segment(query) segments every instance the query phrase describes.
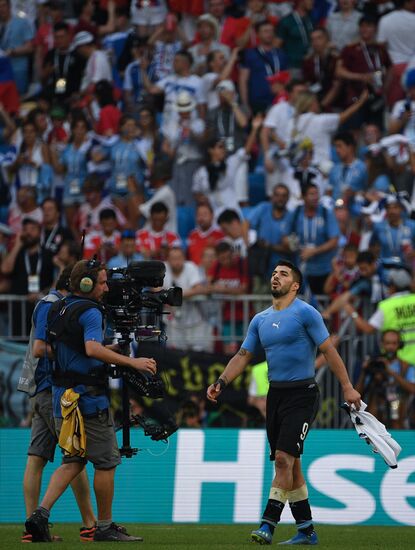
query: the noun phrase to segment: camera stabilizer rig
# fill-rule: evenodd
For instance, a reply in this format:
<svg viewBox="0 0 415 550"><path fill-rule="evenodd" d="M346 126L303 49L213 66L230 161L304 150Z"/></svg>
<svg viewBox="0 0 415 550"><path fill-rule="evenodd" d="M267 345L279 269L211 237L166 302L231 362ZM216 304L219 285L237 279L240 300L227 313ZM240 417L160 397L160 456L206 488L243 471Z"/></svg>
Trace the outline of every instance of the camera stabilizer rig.
<svg viewBox="0 0 415 550"><path fill-rule="evenodd" d="M163 327L162 318L164 305L182 306L182 289L178 287L160 290L163 284L165 269L164 263L157 261L143 261L141 262L132 262L125 268L116 268L107 270L109 291L104 302L108 320L114 334L114 340L119 346L122 354L129 355L131 342L157 337L160 345L164 344L166 337ZM120 451L121 455L131 459L139 450L130 446L130 426L140 424L146 434L156 441L165 440L179 428L170 414L159 423L144 416L136 415L130 418L129 387L137 394L154 399L162 398L164 394L164 383L159 374L147 375L131 369L119 367L111 367L111 377L122 379L123 435L123 443Z"/></svg>

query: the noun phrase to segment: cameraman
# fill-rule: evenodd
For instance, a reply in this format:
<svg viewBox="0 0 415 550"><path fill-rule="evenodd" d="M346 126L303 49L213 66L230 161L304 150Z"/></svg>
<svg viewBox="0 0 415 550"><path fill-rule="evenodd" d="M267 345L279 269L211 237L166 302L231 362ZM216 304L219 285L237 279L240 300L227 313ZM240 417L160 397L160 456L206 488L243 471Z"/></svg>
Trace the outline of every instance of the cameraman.
<svg viewBox="0 0 415 550"><path fill-rule="evenodd" d="M408 394L415 394L415 375L414 368L398 358L397 353L402 347L402 342L399 331L389 330L382 333L381 342L381 355L371 358L364 363L355 388L361 393L363 398L368 404L368 412L370 412L388 428L395 429L402 429L406 427L406 407Z"/></svg>
<svg viewBox="0 0 415 550"><path fill-rule="evenodd" d="M48 317L49 334L56 335L56 340L53 351L56 359L56 371L53 376L53 399L55 423L59 435L62 427L61 399L66 389L71 388L79 395L78 408L83 417L86 436L86 451L84 457L74 453L64 455L62 464L53 474L41 504L26 521L26 531L31 534L34 542L51 542L48 524L50 509L66 489L68 485L84 468L87 461L91 461L95 467L94 488L97 502L98 520L93 541L109 541L120 542L141 541L141 538L128 535L125 529L112 522L112 506L115 468L121 462L107 393L105 374L105 364L114 364L151 374L156 373L156 362L151 358L133 358L122 355L103 345L103 317L100 302L108 290L105 266L93 260L77 262L72 270L70 280L72 294L58 303L52 304Z"/></svg>
<svg viewBox="0 0 415 550"><path fill-rule="evenodd" d="M52 303L63 298L68 292L70 274L73 266L66 268L60 276L56 284L56 288L43 298L36 306L33 314L29 345L27 351L22 372L19 381L18 390L29 394L32 413L31 437L23 483L24 497L27 517L31 515L38 505L40 493L43 470L48 461L53 462L57 439L53 418L52 395L52 383L50 373L50 362L47 356L46 331L47 315ZM78 504L84 524L80 531L80 539L82 543L93 538L96 521L90 499L89 483L85 470L70 483ZM32 542L32 536L24 531L20 542ZM53 536L53 541L61 540L59 536Z"/></svg>

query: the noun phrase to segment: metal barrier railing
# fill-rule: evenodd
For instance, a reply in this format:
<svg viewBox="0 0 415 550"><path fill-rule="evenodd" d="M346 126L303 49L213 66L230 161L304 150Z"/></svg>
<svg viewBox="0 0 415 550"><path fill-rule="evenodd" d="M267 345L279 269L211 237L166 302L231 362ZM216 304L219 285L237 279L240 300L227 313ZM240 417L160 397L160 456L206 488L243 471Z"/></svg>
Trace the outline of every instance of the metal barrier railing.
<svg viewBox="0 0 415 550"><path fill-rule="evenodd" d="M208 298L203 295L184 300L183 315L166 315L165 322L168 338L168 345L180 349L196 349L200 351L212 351L219 343L223 343L225 333L227 341L234 342L239 345L247 332L248 326L254 314L270 306L271 300L269 295L244 295L240 296L214 295ZM27 317L33 306L25 296L13 295L0 295L0 336L12 341L27 341L30 321ZM338 335L339 339L338 350L346 365L351 379L355 381L356 365L375 350L376 336L359 334L356 330L355 324L340 314ZM347 416L338 410L342 399L340 386L326 364L316 373L321 393L321 406L316 421L316 426L322 428L326 427L336 428L348 426ZM361 307L363 317L368 320L375 306L365 301ZM322 310L330 301L327 296L317 296L316 302ZM199 326L196 322L188 327L191 318L200 320ZM182 308L175 308L176 313Z"/></svg>
<svg viewBox="0 0 415 550"><path fill-rule="evenodd" d="M28 326L30 326L30 318L33 307L33 303L28 300L26 295L0 294L0 337L4 337L13 341L24 341L28 340L29 336Z"/></svg>

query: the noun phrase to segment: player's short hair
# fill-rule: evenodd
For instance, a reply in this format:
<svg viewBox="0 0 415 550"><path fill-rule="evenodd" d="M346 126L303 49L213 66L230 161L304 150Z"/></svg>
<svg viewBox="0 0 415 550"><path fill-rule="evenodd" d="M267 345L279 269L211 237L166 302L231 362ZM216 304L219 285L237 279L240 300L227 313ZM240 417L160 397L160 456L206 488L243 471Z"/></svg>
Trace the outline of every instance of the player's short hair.
<svg viewBox="0 0 415 550"><path fill-rule="evenodd" d="M280 260L276 265L275 267L282 266L284 266L290 268L292 272L294 281L298 283L299 283L299 287L297 291L297 295L299 293L302 287L303 281L303 276L301 272L297 266L288 260Z"/></svg>

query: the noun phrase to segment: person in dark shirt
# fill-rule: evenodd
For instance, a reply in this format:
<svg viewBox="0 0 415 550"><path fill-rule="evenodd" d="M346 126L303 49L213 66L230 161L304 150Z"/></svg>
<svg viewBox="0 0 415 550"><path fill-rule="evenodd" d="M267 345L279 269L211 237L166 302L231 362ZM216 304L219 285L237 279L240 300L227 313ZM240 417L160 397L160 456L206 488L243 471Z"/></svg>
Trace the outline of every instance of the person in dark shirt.
<svg viewBox="0 0 415 550"><path fill-rule="evenodd" d="M311 32L311 43L312 49L309 55L304 59L302 68L304 79L311 85L314 92L317 96L324 111L328 111L340 92L340 81L335 77L336 65L338 58L338 54L330 45L330 37L327 30L320 26Z"/></svg>
<svg viewBox="0 0 415 550"><path fill-rule="evenodd" d="M70 49L72 38L69 25L63 22L59 22L54 25L54 40L55 48L48 51L44 59L41 77L46 96L62 102L71 97L71 95L79 91L82 77L86 61Z"/></svg>
<svg viewBox="0 0 415 550"><path fill-rule="evenodd" d="M2 273L10 277L11 283L10 293L18 295L27 295L28 304L24 311L20 303L14 303L12 310L12 331L14 336L27 336L30 331L30 321L36 301L40 299L43 292L49 290L54 280L54 267L51 254L43 250L40 243L41 235L41 227L38 222L30 218L25 218L22 223L22 232L17 235L14 246L2 263Z"/></svg>
<svg viewBox="0 0 415 550"><path fill-rule="evenodd" d="M48 252L53 256L59 251L61 246L64 242L73 240L72 232L67 228L62 226L60 223L60 213L58 204L56 200L50 197L44 200L42 204L43 222L41 232L41 245L43 250Z"/></svg>
<svg viewBox="0 0 415 550"><path fill-rule="evenodd" d="M258 47L249 49L244 52L243 64L240 70L239 82L240 94L243 105L248 112L251 109L253 113L264 112L271 106L273 99L273 95L267 77L277 74L281 71L287 69L287 59L285 53L281 50L274 47L275 33L272 23L267 21L263 21L256 25L256 29L258 40Z"/></svg>
<svg viewBox="0 0 415 550"><path fill-rule="evenodd" d="M342 51L336 66L336 76L346 81L345 100L346 106L350 106L368 85L371 92L370 98L365 107L350 120L347 125L351 129L357 129L361 127L362 123L375 124L383 128L385 103L384 96L387 91L390 81L391 60L385 46L376 42L377 22L370 16L363 15L359 22L359 30L360 40L345 47Z"/></svg>

